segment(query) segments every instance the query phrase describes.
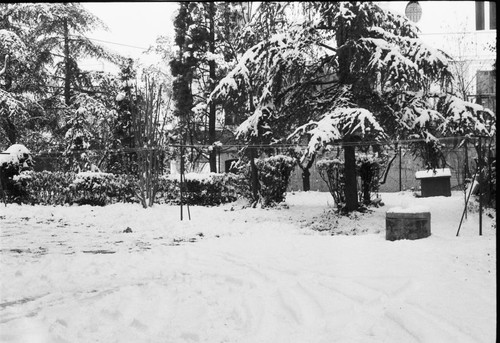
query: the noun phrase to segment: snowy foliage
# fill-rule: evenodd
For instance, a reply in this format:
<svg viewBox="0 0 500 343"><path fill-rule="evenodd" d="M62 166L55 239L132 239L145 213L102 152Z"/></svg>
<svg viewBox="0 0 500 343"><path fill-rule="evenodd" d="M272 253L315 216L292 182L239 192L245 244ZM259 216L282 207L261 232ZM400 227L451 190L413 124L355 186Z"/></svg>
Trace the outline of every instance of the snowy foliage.
<svg viewBox="0 0 500 343"><path fill-rule="evenodd" d="M284 127L290 129L285 135L290 140L304 135L310 139L307 155L336 141L347 139L354 135L363 139L416 138L432 141L444 135L462 134L470 129L491 135L494 127L490 112L451 98L444 93L429 94L430 85L436 84L444 91L452 78L448 62L450 57L442 51L424 44L418 37L418 28L405 17L385 11L373 3L363 2L325 2L298 5L305 9L301 20L284 20L275 29L274 33L258 41L241 55L236 66L221 80L211 95L210 101L240 103L244 100L247 117L237 130L237 135L244 138L271 137L277 141ZM266 10L276 17L287 11L283 3L280 7L264 6L256 16L264 19ZM258 23L246 27L246 37L250 37L249 32L258 32ZM348 87L349 91L342 93L329 91L335 87Z"/></svg>
<svg viewBox="0 0 500 343"><path fill-rule="evenodd" d="M466 101L452 95L445 95L440 100L438 107L445 117L447 121L446 127L446 131L452 135L456 135L460 136L465 135L485 135L492 138L496 133L496 115L490 110L480 105Z"/></svg>
<svg viewBox="0 0 500 343"><path fill-rule="evenodd" d="M337 108L331 113L325 115L319 122L311 122L298 128L292 135L307 133L312 138L310 138L306 155L311 155L316 151L342 139L347 136L354 137L356 136L361 137L370 136L376 139L380 139L385 138L384 131L374 117L372 113L365 109L359 108ZM313 129L307 130L313 125Z"/></svg>
<svg viewBox="0 0 500 343"><path fill-rule="evenodd" d="M5 29L0 29L0 57L2 57L1 63L3 63L5 54L9 56L9 59L21 61L25 61L26 55L27 54L26 50L26 46L23 42L19 37L19 36L12 32Z"/></svg>
<svg viewBox="0 0 500 343"><path fill-rule="evenodd" d="M255 161L258 171L259 169L260 197L261 206L264 207L273 206L284 201L289 183L291 172L293 171L296 162L294 158L284 155L275 155L270 157L259 159Z"/></svg>
<svg viewBox="0 0 500 343"><path fill-rule="evenodd" d="M69 120L69 128L65 136L69 144L67 150L77 150L88 149L92 147L102 146L103 142L109 141L111 123L117 115L115 111L110 109L100 102L86 94L80 93L74 97L73 105L76 109L74 117Z"/></svg>
<svg viewBox="0 0 500 343"><path fill-rule="evenodd" d="M20 163L24 164L31 160L31 153L29 149L27 149L24 145L20 144L14 144L0 154L0 167L6 167L8 164L17 165Z"/></svg>

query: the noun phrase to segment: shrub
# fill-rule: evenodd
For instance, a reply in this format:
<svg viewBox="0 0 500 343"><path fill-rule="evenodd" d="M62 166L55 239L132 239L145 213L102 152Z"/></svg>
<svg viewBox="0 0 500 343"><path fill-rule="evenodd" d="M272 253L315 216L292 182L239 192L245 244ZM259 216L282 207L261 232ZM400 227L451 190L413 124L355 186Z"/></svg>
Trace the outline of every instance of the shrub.
<svg viewBox="0 0 500 343"><path fill-rule="evenodd" d="M15 184L17 191L17 197L15 201L22 203L50 205L61 205L73 202L70 186L74 178L74 173L60 172L47 172L49 171L35 172L30 171L28 172L24 172L14 178Z"/></svg>
<svg viewBox="0 0 500 343"><path fill-rule="evenodd" d="M361 153L356 155L356 160L357 172L360 177L361 181L361 185L359 193L359 200L366 205L371 203L371 194L379 191L379 181L380 167L382 162L383 164L383 159L378 156L378 154L367 154Z"/></svg>
<svg viewBox="0 0 500 343"><path fill-rule="evenodd" d="M277 155L267 158L261 159L256 161L256 166L259 172L260 191L260 195L262 206L266 207L268 206L272 206L285 200L285 195L289 182L291 173L295 165L295 160L291 157L283 155Z"/></svg>
<svg viewBox="0 0 500 343"><path fill-rule="evenodd" d="M54 172L43 171L41 172L25 172L15 177L15 181L18 197L15 201L23 203L49 205L80 204L86 204L103 206L111 203L120 202L135 202L133 179L125 175L117 175L102 173L90 173Z"/></svg>
<svg viewBox="0 0 500 343"><path fill-rule="evenodd" d="M344 162L337 159L324 159L316 162L316 166L321 178L325 181L337 207L340 211L344 207L345 203L345 185L344 166Z"/></svg>
<svg viewBox="0 0 500 343"><path fill-rule="evenodd" d="M243 176L231 173L223 174L214 173L204 174L189 173L185 175L185 181L183 189L183 195L182 204L192 205L213 206L235 201L237 198L242 196L242 185L245 181ZM177 204L181 204L180 193L180 185L179 176L160 177L159 188L157 198L160 202Z"/></svg>
<svg viewBox="0 0 500 343"><path fill-rule="evenodd" d="M85 172L81 173L65 172L43 172L24 172L14 178L15 191L16 196L10 197L10 201L29 204L55 205L74 204L85 204L102 206L118 202L139 202L136 195L137 185L134 176L103 173ZM183 191L183 204L194 205L212 206L234 201L242 195L243 176L232 174L186 174L186 180ZM158 191L155 203L181 204L179 177L164 176L159 178Z"/></svg>
<svg viewBox="0 0 500 343"><path fill-rule="evenodd" d="M106 173L84 172L76 174L70 186L73 197L73 202L81 205L85 204L102 206L113 203L120 202L135 202L134 189L134 179L126 175L117 175Z"/></svg>
<svg viewBox="0 0 500 343"><path fill-rule="evenodd" d="M13 180L15 176L19 175L21 171L32 169L33 163L30 151L22 144L15 144L12 145L0 155L0 177L1 189L5 191L10 201L17 199L21 196L20 191L16 186Z"/></svg>

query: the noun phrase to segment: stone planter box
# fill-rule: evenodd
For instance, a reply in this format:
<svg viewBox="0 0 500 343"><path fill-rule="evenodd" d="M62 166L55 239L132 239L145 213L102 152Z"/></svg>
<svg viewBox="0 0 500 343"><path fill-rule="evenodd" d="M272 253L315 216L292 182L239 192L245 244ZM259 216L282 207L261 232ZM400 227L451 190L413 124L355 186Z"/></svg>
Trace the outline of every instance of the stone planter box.
<svg viewBox="0 0 500 343"><path fill-rule="evenodd" d="M406 239L413 240L427 237L431 235L430 223L431 219L430 212L424 210L406 209L394 209L386 212L386 240L394 241L395 240Z"/></svg>

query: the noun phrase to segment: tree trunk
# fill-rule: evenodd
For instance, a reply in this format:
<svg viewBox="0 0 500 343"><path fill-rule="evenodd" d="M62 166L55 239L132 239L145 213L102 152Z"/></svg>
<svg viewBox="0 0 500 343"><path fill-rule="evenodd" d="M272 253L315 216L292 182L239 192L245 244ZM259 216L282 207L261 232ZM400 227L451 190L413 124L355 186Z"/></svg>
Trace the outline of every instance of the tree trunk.
<svg viewBox="0 0 500 343"><path fill-rule="evenodd" d="M253 200L255 205L256 205L259 199L259 185L258 174L258 170L255 163L255 158L257 158L257 153L256 148L252 147L250 147L250 153L251 177L251 187Z"/></svg>
<svg viewBox="0 0 500 343"><path fill-rule="evenodd" d="M70 66L70 55L69 57L70 52L69 45L69 32L67 19L64 19L64 61L65 65L64 86L64 94L65 104L68 105L70 104L70 79L71 75Z"/></svg>
<svg viewBox="0 0 500 343"><path fill-rule="evenodd" d="M310 190L310 172L308 168L304 168L302 171L302 177L303 187L303 191L306 192Z"/></svg>
<svg viewBox="0 0 500 343"><path fill-rule="evenodd" d="M297 159L298 164L302 171L302 175L303 189L306 192L310 190L310 169L312 166L314 162L316 155L315 153L309 160L306 166L302 166L299 159L298 161Z"/></svg>
<svg viewBox="0 0 500 343"><path fill-rule="evenodd" d="M349 212L356 210L358 207L356 170L355 153L355 146L344 146L345 166L344 165L345 188L346 205L345 210ZM347 41L348 37L348 33L340 19L339 31L337 31L336 36L337 46L344 48L339 50L338 58L339 68L339 82L344 85L354 84L355 79L351 72L350 65L352 59L353 49L344 45ZM344 137L344 142L348 143L353 140L348 137Z"/></svg>
<svg viewBox="0 0 500 343"><path fill-rule="evenodd" d="M357 191L356 164L355 157L355 146L344 146L344 150L345 168L344 172L345 182L345 192L346 202L345 211L349 212L357 210L358 206Z"/></svg>
<svg viewBox="0 0 500 343"><path fill-rule="evenodd" d="M213 146L215 142L216 138L216 106L212 100L209 107L209 144ZM210 2L210 15L209 13L210 28L209 49L210 53L214 54L215 50L215 30L214 26L215 16L215 7L214 2ZM215 62L212 58L209 62L209 66L210 84L211 91L213 91L215 87L216 71L216 67ZM217 172L217 152L214 147L210 152L209 158L210 172Z"/></svg>

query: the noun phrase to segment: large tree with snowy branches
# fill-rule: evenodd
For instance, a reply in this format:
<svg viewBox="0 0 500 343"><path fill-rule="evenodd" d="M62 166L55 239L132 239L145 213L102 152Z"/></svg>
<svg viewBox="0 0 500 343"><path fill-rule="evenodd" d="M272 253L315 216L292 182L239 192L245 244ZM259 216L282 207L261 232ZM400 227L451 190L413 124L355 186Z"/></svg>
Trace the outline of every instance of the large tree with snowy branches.
<svg viewBox="0 0 500 343"><path fill-rule="evenodd" d="M241 2L180 2L179 11L174 21L176 34L175 41L178 54L171 60L171 68L174 78L174 92L175 114L181 119L183 132L188 136L191 144L211 145L213 149L205 150L200 150L198 156L207 153L211 172L217 172L216 157L216 152L213 148L215 142L221 139L221 134L216 132L217 116L216 103L208 103L207 99L217 83L226 73L229 67L234 65L234 61L237 56L237 46L235 40L238 26L244 19L243 13L244 9Z"/></svg>
<svg viewBox="0 0 500 343"><path fill-rule="evenodd" d="M372 2L307 2L274 5L287 7L289 21L268 38L258 41L243 54L235 67L218 85L211 95L211 100L224 103L245 103L246 107L241 110L249 116L238 129L238 136L250 141L260 137L272 143L298 139L304 136L309 138L308 148L303 158L310 158L317 151L337 142L344 143L346 204L345 209L349 212L358 208L355 156L355 143L361 140L378 141L405 139L421 139L433 150L439 149L438 138L445 135L481 134L492 135L495 129L493 113L478 105L466 102L445 92L452 76L448 67L448 56L443 52L426 45L418 37L418 30L407 18L387 12Z"/></svg>

